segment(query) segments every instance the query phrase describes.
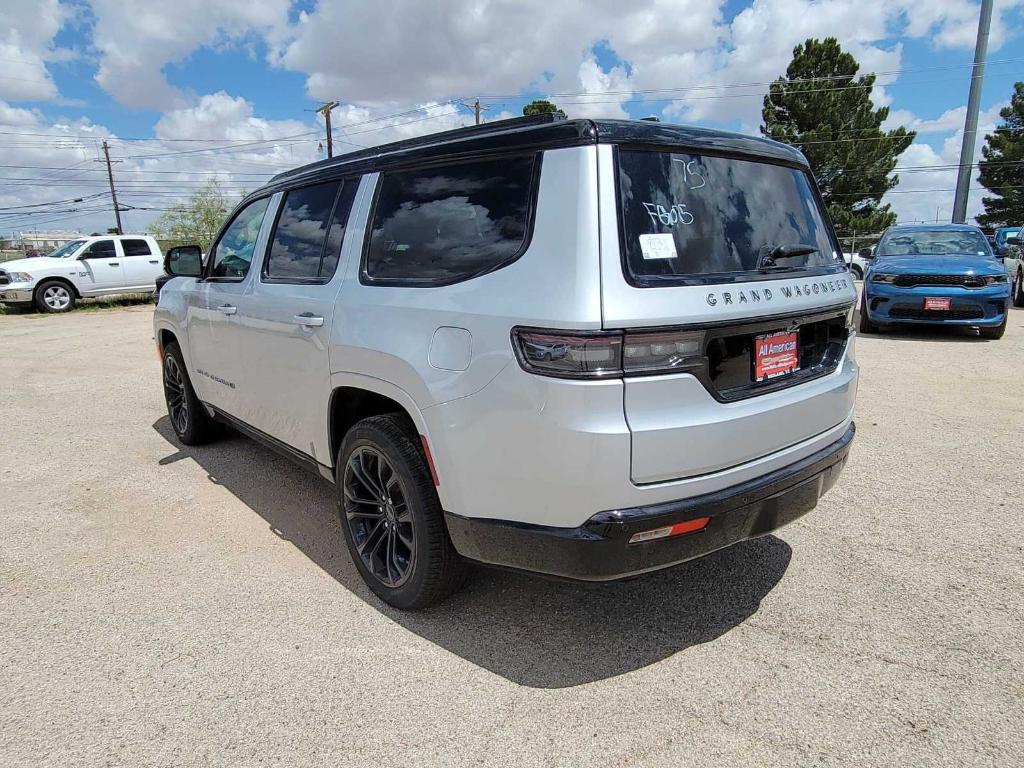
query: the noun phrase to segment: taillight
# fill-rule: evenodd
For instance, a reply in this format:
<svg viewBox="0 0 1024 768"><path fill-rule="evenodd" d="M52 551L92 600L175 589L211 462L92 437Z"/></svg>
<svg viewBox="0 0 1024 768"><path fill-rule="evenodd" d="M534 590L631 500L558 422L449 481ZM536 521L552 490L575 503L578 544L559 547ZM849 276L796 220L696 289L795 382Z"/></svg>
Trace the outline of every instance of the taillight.
<svg viewBox="0 0 1024 768"><path fill-rule="evenodd" d="M513 329L513 342L520 364L525 370L543 375L568 378L593 379L634 375L650 375L686 371L704 366L703 352L704 336L701 331L579 332L532 329Z"/></svg>
<svg viewBox="0 0 1024 768"><path fill-rule="evenodd" d="M623 370L625 375L636 374L669 373L683 369L690 369L703 363L703 349L704 333L699 331L668 331L664 332L627 332L624 337L623 350Z"/></svg>
<svg viewBox="0 0 1024 768"><path fill-rule="evenodd" d="M621 351L622 337L620 333L581 333L540 331L516 329L513 334L517 355L522 366L526 370L545 375L570 378L602 378L612 376L621 376Z"/></svg>

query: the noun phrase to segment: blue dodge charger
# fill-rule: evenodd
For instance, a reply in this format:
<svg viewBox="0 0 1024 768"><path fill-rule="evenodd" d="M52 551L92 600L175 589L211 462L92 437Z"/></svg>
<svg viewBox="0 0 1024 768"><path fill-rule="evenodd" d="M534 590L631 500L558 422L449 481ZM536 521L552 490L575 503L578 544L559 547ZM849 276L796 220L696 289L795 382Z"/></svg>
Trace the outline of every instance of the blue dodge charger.
<svg viewBox="0 0 1024 768"><path fill-rule="evenodd" d="M994 255L985 236L977 227L966 225L908 225L891 227L882 236L869 263L864 279L860 313L860 333L874 333L893 324L936 324L976 326L984 338L999 339L1006 329L1010 292L1007 270L1002 261Z"/></svg>

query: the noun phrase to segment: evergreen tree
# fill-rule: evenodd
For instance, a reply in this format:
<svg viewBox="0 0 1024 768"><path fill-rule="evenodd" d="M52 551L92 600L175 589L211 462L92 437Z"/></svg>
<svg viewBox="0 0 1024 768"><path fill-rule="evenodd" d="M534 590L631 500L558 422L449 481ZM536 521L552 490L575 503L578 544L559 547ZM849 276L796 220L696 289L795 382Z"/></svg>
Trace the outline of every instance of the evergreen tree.
<svg viewBox="0 0 1024 768"><path fill-rule="evenodd" d="M524 106L522 111L524 116L533 116L548 113L558 113L563 111L554 104L547 100L541 99L537 99Z"/></svg>
<svg viewBox="0 0 1024 768"><path fill-rule="evenodd" d="M977 217L978 224L985 227L1018 226L1024 225L1024 82L1016 82L1010 106L1001 109L1000 116L1002 120L993 133L986 136L979 165L979 180L993 195L982 198L985 212Z"/></svg>
<svg viewBox="0 0 1024 768"><path fill-rule="evenodd" d="M898 176L891 174L898 157L913 141L915 134L901 127L891 131L883 131L880 126L888 116L889 108L874 109L870 95L876 78L873 74L857 77L859 65L852 55L843 51L835 37L822 40L810 39L796 46L785 76L772 83L763 103L763 134L801 149L808 158L832 220L841 235L879 232L895 222L896 216L880 198L898 183Z"/></svg>

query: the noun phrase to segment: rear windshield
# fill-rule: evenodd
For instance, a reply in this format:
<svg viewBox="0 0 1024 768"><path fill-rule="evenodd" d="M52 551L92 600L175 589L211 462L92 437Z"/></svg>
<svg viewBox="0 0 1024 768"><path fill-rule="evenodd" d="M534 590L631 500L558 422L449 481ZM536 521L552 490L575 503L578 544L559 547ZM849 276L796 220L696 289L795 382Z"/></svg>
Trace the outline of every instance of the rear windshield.
<svg viewBox="0 0 1024 768"><path fill-rule="evenodd" d="M964 230L935 229L906 231L891 230L882 237L876 250L876 256L953 255L972 255L985 256L991 254L986 238L980 231Z"/></svg>
<svg viewBox="0 0 1024 768"><path fill-rule="evenodd" d="M626 271L640 285L667 282L711 281L717 278L734 279L737 273L750 273L774 263L774 269L799 269L843 264L833 244L807 174L801 170L752 161L694 154L635 150L619 150L619 172ZM783 255L782 246L804 246L791 255Z"/></svg>

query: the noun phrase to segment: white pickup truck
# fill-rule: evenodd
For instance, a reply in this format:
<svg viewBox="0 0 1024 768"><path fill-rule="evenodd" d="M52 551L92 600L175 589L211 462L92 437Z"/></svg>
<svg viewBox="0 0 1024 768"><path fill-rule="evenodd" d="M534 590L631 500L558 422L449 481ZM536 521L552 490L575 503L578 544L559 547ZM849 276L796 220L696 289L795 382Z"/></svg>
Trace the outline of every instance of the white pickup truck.
<svg viewBox="0 0 1024 768"><path fill-rule="evenodd" d="M43 257L21 259L0 263L0 302L10 305L35 305L40 312L62 312L70 310L78 299L92 297L152 291L157 277L163 273L162 252L153 237L140 235L105 235L84 238L72 241Z"/></svg>

